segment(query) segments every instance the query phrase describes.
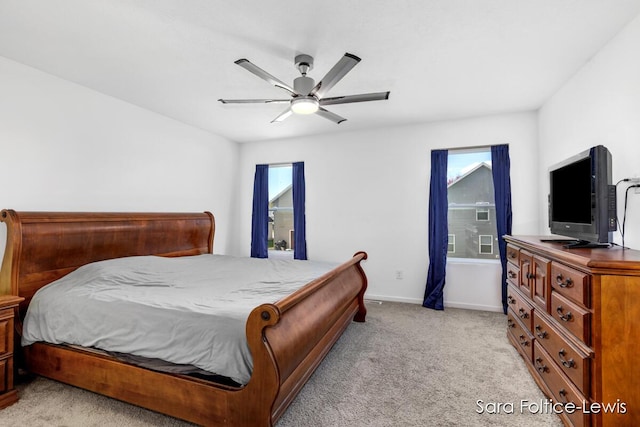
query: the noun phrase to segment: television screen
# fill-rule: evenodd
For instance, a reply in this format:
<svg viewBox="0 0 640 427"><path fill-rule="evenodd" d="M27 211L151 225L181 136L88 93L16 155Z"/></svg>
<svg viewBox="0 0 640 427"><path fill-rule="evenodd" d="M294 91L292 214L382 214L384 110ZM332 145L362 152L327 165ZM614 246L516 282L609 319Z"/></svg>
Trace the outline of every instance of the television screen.
<svg viewBox="0 0 640 427"><path fill-rule="evenodd" d="M592 220L591 213L592 198L591 167L591 163L590 158L586 158L551 172L551 180L554 191L552 193L552 198L553 209L551 213L553 221L568 222L586 224L590 224Z"/></svg>

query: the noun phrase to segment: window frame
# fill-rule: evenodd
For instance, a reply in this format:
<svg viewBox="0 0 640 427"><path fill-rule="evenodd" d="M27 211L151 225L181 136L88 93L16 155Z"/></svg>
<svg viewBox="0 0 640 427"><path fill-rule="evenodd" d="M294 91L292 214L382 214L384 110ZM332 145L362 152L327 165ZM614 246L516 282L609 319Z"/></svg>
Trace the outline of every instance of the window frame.
<svg viewBox="0 0 640 427"><path fill-rule="evenodd" d="M274 194L271 194L271 188L269 188L269 204L268 211L269 215L272 220L269 224L267 240L268 253L272 256L287 254L287 256L293 258L295 249L292 249L292 241L289 228L286 232L286 236L279 240L276 239L276 232L281 228L276 226L282 219L278 220L279 213L291 212L291 227L293 227L293 211L294 213L293 198L291 201L291 206L272 206L271 204L276 196L283 195L288 188L293 186L293 163L281 162L283 163L271 163L267 164L269 169L269 179L275 176L275 170L280 169L287 169L286 175L288 179L291 172L291 178L286 180L286 184L278 191ZM286 243L284 251L276 251L276 243L283 239ZM274 175L271 174L274 170ZM268 244L271 240L271 245Z"/></svg>
<svg viewBox="0 0 640 427"><path fill-rule="evenodd" d="M492 235L485 235L479 234L478 237L478 254L481 255L493 255L494 253L494 236ZM483 252L481 248L489 246L490 248L490 252ZM490 239L490 244L486 243L483 243L483 236L484 238L489 237Z"/></svg>
<svg viewBox="0 0 640 427"><path fill-rule="evenodd" d="M476 210L476 221L479 222L489 222L490 220L490 208L488 207L477 207ZM480 213L486 213L486 219L482 219L478 217Z"/></svg>
<svg viewBox="0 0 640 427"><path fill-rule="evenodd" d="M462 239L456 239L455 246L451 244L451 237L448 238L447 253L447 260L472 262L485 261L496 256L497 250L494 237L497 233L495 214L491 216L491 210L496 208L492 198L487 198L489 193L488 188L484 197L478 197L474 193L476 186L482 191L485 181L485 172L475 175L476 171L482 163L486 163L488 167L492 170L491 146L477 146L475 147L454 148L448 149L447 181L447 193L454 195L448 201L448 236L453 234ZM479 235L486 236L488 232L492 239L488 242L488 237L482 237L482 245L480 245ZM492 175L485 185L493 185ZM460 181L472 176L469 182ZM476 177L481 179L475 182ZM460 187L453 188L454 184ZM455 252L450 251L455 248Z"/></svg>
<svg viewBox="0 0 640 427"><path fill-rule="evenodd" d="M447 252L448 254L457 252L456 251L456 235L454 234L448 233L447 246ZM452 245L453 246L453 250L449 250L449 249Z"/></svg>

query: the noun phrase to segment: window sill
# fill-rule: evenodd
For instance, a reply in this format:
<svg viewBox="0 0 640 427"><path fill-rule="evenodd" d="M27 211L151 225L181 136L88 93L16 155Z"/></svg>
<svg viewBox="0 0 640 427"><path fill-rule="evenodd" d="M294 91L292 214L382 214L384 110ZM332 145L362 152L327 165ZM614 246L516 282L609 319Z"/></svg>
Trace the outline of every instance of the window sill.
<svg viewBox="0 0 640 427"><path fill-rule="evenodd" d="M457 258L447 257L447 264L451 263L452 264L494 264L498 265L501 264L500 259L487 259L465 258Z"/></svg>

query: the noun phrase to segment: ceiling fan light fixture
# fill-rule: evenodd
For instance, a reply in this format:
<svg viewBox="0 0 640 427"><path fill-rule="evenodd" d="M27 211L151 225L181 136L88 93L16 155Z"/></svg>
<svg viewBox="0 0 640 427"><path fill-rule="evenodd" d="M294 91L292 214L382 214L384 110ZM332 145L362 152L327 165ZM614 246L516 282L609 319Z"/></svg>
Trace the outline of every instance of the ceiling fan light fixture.
<svg viewBox="0 0 640 427"><path fill-rule="evenodd" d="M301 114L305 115L308 114L312 114L318 111L319 107L319 102L315 97L311 96L300 96L293 99L290 106L292 111L297 114Z"/></svg>

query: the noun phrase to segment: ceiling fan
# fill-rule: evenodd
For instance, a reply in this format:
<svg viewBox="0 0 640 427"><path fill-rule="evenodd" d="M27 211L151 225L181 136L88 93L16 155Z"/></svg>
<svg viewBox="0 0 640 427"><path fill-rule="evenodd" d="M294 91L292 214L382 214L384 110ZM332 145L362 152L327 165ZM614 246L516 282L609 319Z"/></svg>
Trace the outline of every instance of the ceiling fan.
<svg viewBox="0 0 640 427"><path fill-rule="evenodd" d="M246 59L238 59L235 63L262 79L273 85L290 93L291 99L218 99L222 104L281 103L289 104L288 108L271 122L281 122L293 114L315 114L339 124L347 119L325 109L324 106L331 105L380 100L385 100L389 98L390 91L383 92L333 97L325 97L328 91L346 75L361 59L353 54L346 53L316 85L314 80L306 75L313 67L313 57L305 54L295 56L295 65L302 76L294 79L293 88L255 65Z"/></svg>

